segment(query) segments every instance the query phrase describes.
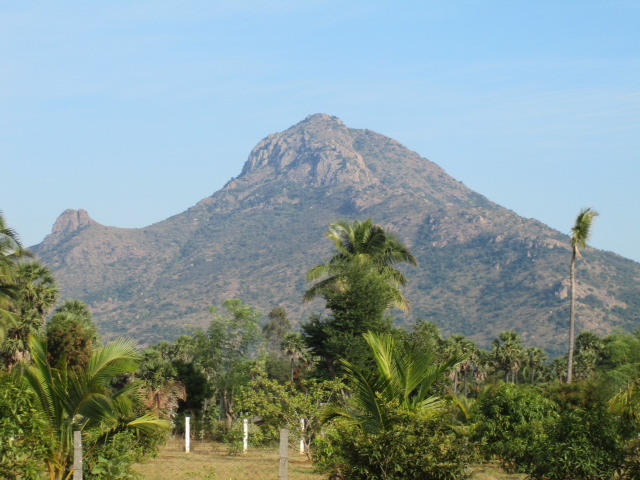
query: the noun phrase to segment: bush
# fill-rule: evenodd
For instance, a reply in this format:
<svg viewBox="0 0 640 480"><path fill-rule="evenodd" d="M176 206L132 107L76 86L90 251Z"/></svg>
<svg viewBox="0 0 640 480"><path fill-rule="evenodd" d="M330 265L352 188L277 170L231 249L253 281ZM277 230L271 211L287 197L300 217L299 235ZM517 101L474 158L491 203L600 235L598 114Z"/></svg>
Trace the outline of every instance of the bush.
<svg viewBox="0 0 640 480"><path fill-rule="evenodd" d="M45 469L42 460L45 454L45 444L40 441L46 431L46 424L42 415L33 405L34 398L20 375L0 372L0 478L39 478Z"/></svg>
<svg viewBox="0 0 640 480"><path fill-rule="evenodd" d="M532 454L534 460L527 471L532 479L559 480L570 478L578 479L601 480L613 478L614 474L625 466L625 445L629 437L629 428L624 425L625 421L610 414L602 406L594 405L588 410L575 409L565 411L549 430L547 438L534 446Z"/></svg>
<svg viewBox="0 0 640 480"><path fill-rule="evenodd" d="M166 436L162 433L141 437L132 431L124 431L114 435L106 442L86 446L83 461L83 469L85 478L100 480L135 480L141 477L132 470L132 466L146 458L156 456L159 444L164 442Z"/></svg>
<svg viewBox="0 0 640 480"><path fill-rule="evenodd" d="M346 479L361 480L420 478L426 480L448 480L468 478L467 468L472 458L466 438L457 435L448 428L444 418L433 420L426 420L404 414L398 418L393 427L376 435L366 435L358 428L339 422L325 430L324 435L316 440L316 465L320 471L337 474Z"/></svg>

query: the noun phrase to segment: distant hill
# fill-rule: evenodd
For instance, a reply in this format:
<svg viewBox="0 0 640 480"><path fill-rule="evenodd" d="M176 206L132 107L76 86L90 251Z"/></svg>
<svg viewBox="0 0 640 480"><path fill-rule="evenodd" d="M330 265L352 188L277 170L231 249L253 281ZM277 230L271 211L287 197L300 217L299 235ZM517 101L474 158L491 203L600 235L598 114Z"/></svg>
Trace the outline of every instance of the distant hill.
<svg viewBox="0 0 640 480"><path fill-rule="evenodd" d="M32 248L51 269L62 288L63 298L78 298L89 304L102 331L108 336L127 334L144 344L174 338L185 331L187 325L208 325L208 308L230 298L239 298L267 313L272 307L283 306L297 324L313 312L323 311L321 299L310 305L301 304L307 270L331 257L331 245L322 235L333 220L370 218L397 235L411 248L421 266L404 270L410 280L405 292L413 304L411 316L397 314L400 323L419 317L438 323L445 334L462 333L487 346L502 330L516 329L528 344L541 346L553 353L563 352L567 341L568 307L569 238L535 220L522 218L454 180L435 164L402 146L397 141L369 130L349 129L338 118L320 114L311 116L282 133L269 135L254 148L239 175L217 192L181 214L142 229L122 229L99 225L84 210L64 212L42 243ZM578 328L605 333L616 327L631 329L640 327L640 264L611 253L589 249L579 264Z"/></svg>

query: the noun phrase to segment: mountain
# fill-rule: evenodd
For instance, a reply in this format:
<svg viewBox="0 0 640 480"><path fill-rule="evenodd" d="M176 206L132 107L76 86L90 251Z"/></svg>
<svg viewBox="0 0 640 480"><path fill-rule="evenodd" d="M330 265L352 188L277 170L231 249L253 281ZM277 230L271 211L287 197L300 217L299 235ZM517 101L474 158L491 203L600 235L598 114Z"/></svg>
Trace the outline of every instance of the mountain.
<svg viewBox="0 0 640 480"><path fill-rule="evenodd" d="M146 344L177 337L188 326L209 324L209 307L237 297L266 313L278 305L287 309L295 324L304 321L310 313L322 311L322 300L302 305L306 271L331 257L331 244L322 236L332 220L369 218L396 234L409 246L421 265L404 269L410 280L405 293L414 306L410 316L397 314L399 324L419 317L439 324L445 334L462 333L487 346L502 330L516 329L528 344L541 346L553 353L564 351L568 332L568 277L570 257L569 238L535 220L526 219L494 203L447 175L444 170L392 139L369 130L350 129L334 116L314 114L286 131L268 136L253 149L239 176L226 184L222 189L181 214L145 228L125 229L101 226L84 211L67 210L57 220L50 235L32 249L51 268L62 289L63 298L77 298L89 303L101 330L107 337L124 333ZM578 328L605 333L616 327L640 328L640 264L608 252L587 249L578 269Z"/></svg>

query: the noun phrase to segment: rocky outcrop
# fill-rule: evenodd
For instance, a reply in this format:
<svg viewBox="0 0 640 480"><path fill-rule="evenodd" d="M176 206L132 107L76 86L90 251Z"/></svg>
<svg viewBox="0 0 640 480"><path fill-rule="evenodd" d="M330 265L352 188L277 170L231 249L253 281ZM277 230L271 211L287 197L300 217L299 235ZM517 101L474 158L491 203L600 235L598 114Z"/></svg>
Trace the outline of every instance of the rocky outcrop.
<svg viewBox="0 0 640 480"><path fill-rule="evenodd" d="M269 170L269 173L284 176L287 181L312 186L350 185L360 188L380 183L366 164L362 156L356 150L351 132L338 118L323 114L317 114L308 117L303 121L284 132L270 135L259 143L253 150L244 166L241 177L248 177L263 170Z"/></svg>
<svg viewBox="0 0 640 480"><path fill-rule="evenodd" d="M60 215L54 224L52 230L52 235L68 235L82 228L96 223L89 215L87 211L82 209L77 210L67 209Z"/></svg>
<svg viewBox="0 0 640 480"><path fill-rule="evenodd" d="M53 225L51 234L46 236L42 243L37 247L40 249L52 248L64 240L68 240L70 236L92 225L100 225L91 218L86 210L81 209L77 210L71 209L67 209L61 214Z"/></svg>

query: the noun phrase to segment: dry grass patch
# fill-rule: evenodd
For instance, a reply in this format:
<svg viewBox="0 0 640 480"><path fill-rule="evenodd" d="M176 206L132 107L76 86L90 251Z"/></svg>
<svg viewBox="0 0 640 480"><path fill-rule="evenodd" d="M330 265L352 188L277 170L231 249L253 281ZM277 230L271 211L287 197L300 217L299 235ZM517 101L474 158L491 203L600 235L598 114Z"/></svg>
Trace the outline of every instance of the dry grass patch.
<svg viewBox="0 0 640 480"><path fill-rule="evenodd" d="M472 480L524 480L527 476L524 474L509 474L504 472L498 465L492 464L484 464L472 467Z"/></svg>
<svg viewBox="0 0 640 480"><path fill-rule="evenodd" d="M229 455L228 449L224 444L212 442L194 442L190 454L184 453L184 439L171 438L165 447L161 448L157 458L135 466L135 470L140 473L145 480L179 480L183 479L206 480L274 480L278 478L279 458L278 448L264 449L251 449L247 454L237 455ZM302 455L290 449L289 454L289 479L294 480L326 480L327 476L314 473L312 464ZM496 464L483 464L471 468L473 480L524 480L527 475L506 473Z"/></svg>
<svg viewBox="0 0 640 480"><path fill-rule="evenodd" d="M229 455L228 450L224 444L211 442L193 442L190 454L184 453L184 439L173 438L169 440L166 446L160 449L158 458L136 465L135 470L140 473L145 480L178 480L182 479L219 480L270 480L278 478L279 462L278 448L264 449L251 449L246 454L238 455ZM311 462L304 456L290 449L289 454L289 478L293 480L325 480L326 476L315 474Z"/></svg>

